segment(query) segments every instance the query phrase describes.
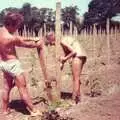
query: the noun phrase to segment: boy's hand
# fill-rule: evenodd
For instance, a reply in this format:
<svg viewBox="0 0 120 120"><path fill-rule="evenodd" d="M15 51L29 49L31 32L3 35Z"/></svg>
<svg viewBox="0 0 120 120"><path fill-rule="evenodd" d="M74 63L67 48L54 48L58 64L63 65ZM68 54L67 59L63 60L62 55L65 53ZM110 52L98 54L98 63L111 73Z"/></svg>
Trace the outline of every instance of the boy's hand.
<svg viewBox="0 0 120 120"><path fill-rule="evenodd" d="M64 66L65 61L66 63L66 58L62 56L60 58L59 56L60 66L61 71L62 70Z"/></svg>
<svg viewBox="0 0 120 120"><path fill-rule="evenodd" d="M59 58L59 61L63 64L66 62L66 58L62 56Z"/></svg>
<svg viewBox="0 0 120 120"><path fill-rule="evenodd" d="M63 70L64 64L65 63L60 63L60 69Z"/></svg>

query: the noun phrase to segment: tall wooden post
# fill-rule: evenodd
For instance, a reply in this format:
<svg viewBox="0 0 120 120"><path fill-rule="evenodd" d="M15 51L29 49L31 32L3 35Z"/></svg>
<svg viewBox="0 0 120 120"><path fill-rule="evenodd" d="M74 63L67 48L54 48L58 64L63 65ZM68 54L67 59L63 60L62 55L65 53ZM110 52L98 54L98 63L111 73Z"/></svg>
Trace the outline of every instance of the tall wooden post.
<svg viewBox="0 0 120 120"><path fill-rule="evenodd" d="M46 23L44 23L44 36L46 36Z"/></svg>
<svg viewBox="0 0 120 120"><path fill-rule="evenodd" d="M73 25L71 20L70 23L70 33L69 31L70 35L71 37L72 35L72 29Z"/></svg>
<svg viewBox="0 0 120 120"><path fill-rule="evenodd" d="M23 36L26 37L27 37L26 26L24 24Z"/></svg>
<svg viewBox="0 0 120 120"><path fill-rule="evenodd" d="M75 25L74 27L74 32L73 33L74 37L77 37L78 35L77 27Z"/></svg>
<svg viewBox="0 0 120 120"><path fill-rule="evenodd" d="M57 92L56 96L57 94L56 99L57 100L61 99L60 98L60 87L61 75L60 64L58 60L58 59L60 55L60 47L61 33L61 4L60 0L57 0L56 5L56 24L55 28L56 34L55 32L56 36L55 34L56 38L56 77L57 89L56 94Z"/></svg>
<svg viewBox="0 0 120 120"><path fill-rule="evenodd" d="M96 64L96 41L97 33L96 28L96 24L94 24L93 29L93 52L94 64Z"/></svg>
<svg viewBox="0 0 120 120"><path fill-rule="evenodd" d="M106 26L107 38L107 42L106 40L107 46L107 59L106 72L106 80L109 80L109 72L110 58L110 19L108 18L106 22Z"/></svg>
<svg viewBox="0 0 120 120"><path fill-rule="evenodd" d="M110 19L108 17L107 22L106 26L107 25L106 27L107 29L107 61L109 66L110 62Z"/></svg>

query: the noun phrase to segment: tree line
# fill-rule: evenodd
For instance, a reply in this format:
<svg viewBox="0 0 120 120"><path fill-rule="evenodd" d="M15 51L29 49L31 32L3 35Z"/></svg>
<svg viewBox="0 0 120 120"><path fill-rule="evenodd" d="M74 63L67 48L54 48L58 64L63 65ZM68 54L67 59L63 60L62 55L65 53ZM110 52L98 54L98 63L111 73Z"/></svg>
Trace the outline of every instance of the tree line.
<svg viewBox="0 0 120 120"><path fill-rule="evenodd" d="M120 12L120 0L93 0L89 3L88 8L88 13L87 11L84 15L84 21L83 25L89 27L94 24L96 24L96 26L99 30L100 27L104 29L106 29L106 23L107 19L110 19L110 28L113 28L114 30L115 26L119 27L119 24L120 20L118 21L112 21L112 17L113 17L119 14Z"/></svg>
<svg viewBox="0 0 120 120"><path fill-rule="evenodd" d="M53 9L49 8L43 8L31 7L31 4L29 3L24 3L22 7L23 8L19 8L21 9L11 7L3 9L0 14L0 22L2 25L4 18L5 14L9 12L17 12L23 15L24 16L24 20L23 25L22 23L19 29L19 30L22 35L22 32L24 28L24 26L26 26L26 30L30 32L33 32L34 31L37 36L38 32L42 27L43 33L44 31L44 23L46 26L46 31L55 30L55 11ZM67 28L69 29L70 25L70 23L71 21L73 25L79 28L80 24L78 16L79 16L79 14L78 10L79 10L77 6L68 6L70 7L66 7L61 10L62 11L61 18L61 26L62 24L64 29Z"/></svg>
<svg viewBox="0 0 120 120"><path fill-rule="evenodd" d="M82 29L86 28L90 29L89 28L95 24L98 29L101 27L101 28L106 29L106 21L109 17L110 21L110 28L113 27L113 29L116 25L119 26L119 22L112 21L111 19L114 15L115 16L120 13L120 0L93 0L89 3L88 8L88 10L83 16L84 19L81 19L81 18L78 11L79 11L79 8L76 6L72 6L66 7L61 10L61 25L63 26L63 30L68 29L70 29L70 23L72 23L73 27L73 31L75 25L79 34L80 33ZM22 7L18 9L19 8L15 8L11 7L3 9L0 14L0 22L2 25L4 18L5 14L10 11L11 12L17 12L21 13L24 17L24 21L21 25L19 29L21 35L24 28L24 24L26 27L26 31L33 32L35 32L36 35L38 35L38 31L42 28L42 29L44 33L44 25L46 25L46 31L50 31L51 30L55 31L55 13L56 11L50 8L43 8L31 7L31 4L29 3L24 3Z"/></svg>

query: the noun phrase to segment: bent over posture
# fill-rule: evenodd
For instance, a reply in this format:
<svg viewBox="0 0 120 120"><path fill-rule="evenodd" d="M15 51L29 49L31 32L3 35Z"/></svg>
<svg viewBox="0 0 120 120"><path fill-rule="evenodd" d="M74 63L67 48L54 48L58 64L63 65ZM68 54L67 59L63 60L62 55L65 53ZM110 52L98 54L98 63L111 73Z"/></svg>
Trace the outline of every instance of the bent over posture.
<svg viewBox="0 0 120 120"><path fill-rule="evenodd" d="M70 36L67 35L63 37L60 44L61 44L62 47L65 54L65 56L61 56L60 58L61 66L61 71L63 68L64 64L68 59L72 59L72 66L73 82L73 99L77 104L80 100L80 77L84 63L86 62L86 58L87 58L86 54L84 50L80 44L79 41L74 38ZM49 43L54 44L55 44L55 37L54 33L51 33L47 35L47 40L48 38Z"/></svg>
<svg viewBox="0 0 120 120"><path fill-rule="evenodd" d="M68 59L72 58L72 66L73 82L73 99L77 104L80 100L80 86L81 82L80 81L80 77L84 63L86 62L86 54L84 50L80 44L79 41L74 38L70 36L65 36L62 38L61 45L64 51L65 55L66 56L62 56L60 59L61 63L62 63L61 65L61 69L63 68L64 64Z"/></svg>
<svg viewBox="0 0 120 120"><path fill-rule="evenodd" d="M38 113L39 112L35 109L33 105L26 86L26 82L23 69L22 70L21 64L16 54L15 47L16 46L22 47L33 48L37 47L40 48L42 43L40 42L42 41L37 42L31 41L24 41L28 39L27 38L23 38L18 36L19 37L17 37L12 34L16 31L23 20L23 18L20 14L16 13L8 13L5 18L4 21L4 25L1 29L0 27L0 68L3 72L4 76L4 87L3 91L2 100L3 104L2 105L2 109L3 113L7 114L9 111L8 107L9 97L10 92L14 85L13 82L17 86L21 97L24 101L27 106L27 107L31 113L32 114L34 115Z"/></svg>

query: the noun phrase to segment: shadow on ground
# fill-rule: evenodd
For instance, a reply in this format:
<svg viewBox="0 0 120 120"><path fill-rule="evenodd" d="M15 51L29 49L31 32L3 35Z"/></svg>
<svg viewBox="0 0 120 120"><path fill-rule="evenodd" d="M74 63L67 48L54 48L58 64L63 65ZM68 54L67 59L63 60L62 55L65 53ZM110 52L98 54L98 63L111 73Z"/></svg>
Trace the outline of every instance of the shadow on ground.
<svg viewBox="0 0 120 120"><path fill-rule="evenodd" d="M64 99L72 99L72 93L68 92L61 92L61 98Z"/></svg>
<svg viewBox="0 0 120 120"><path fill-rule="evenodd" d="M30 115L30 112L27 110L26 105L23 100L12 100L9 104L10 109L13 109L17 112L19 112L25 115ZM35 97L37 98L33 98L33 104L36 105L42 103L49 105L48 104L48 103L46 99L42 97Z"/></svg>
<svg viewBox="0 0 120 120"><path fill-rule="evenodd" d="M29 115L30 114L26 107L26 106L23 100L12 100L9 104L9 106L10 108L15 110L16 112L20 112L26 115Z"/></svg>

